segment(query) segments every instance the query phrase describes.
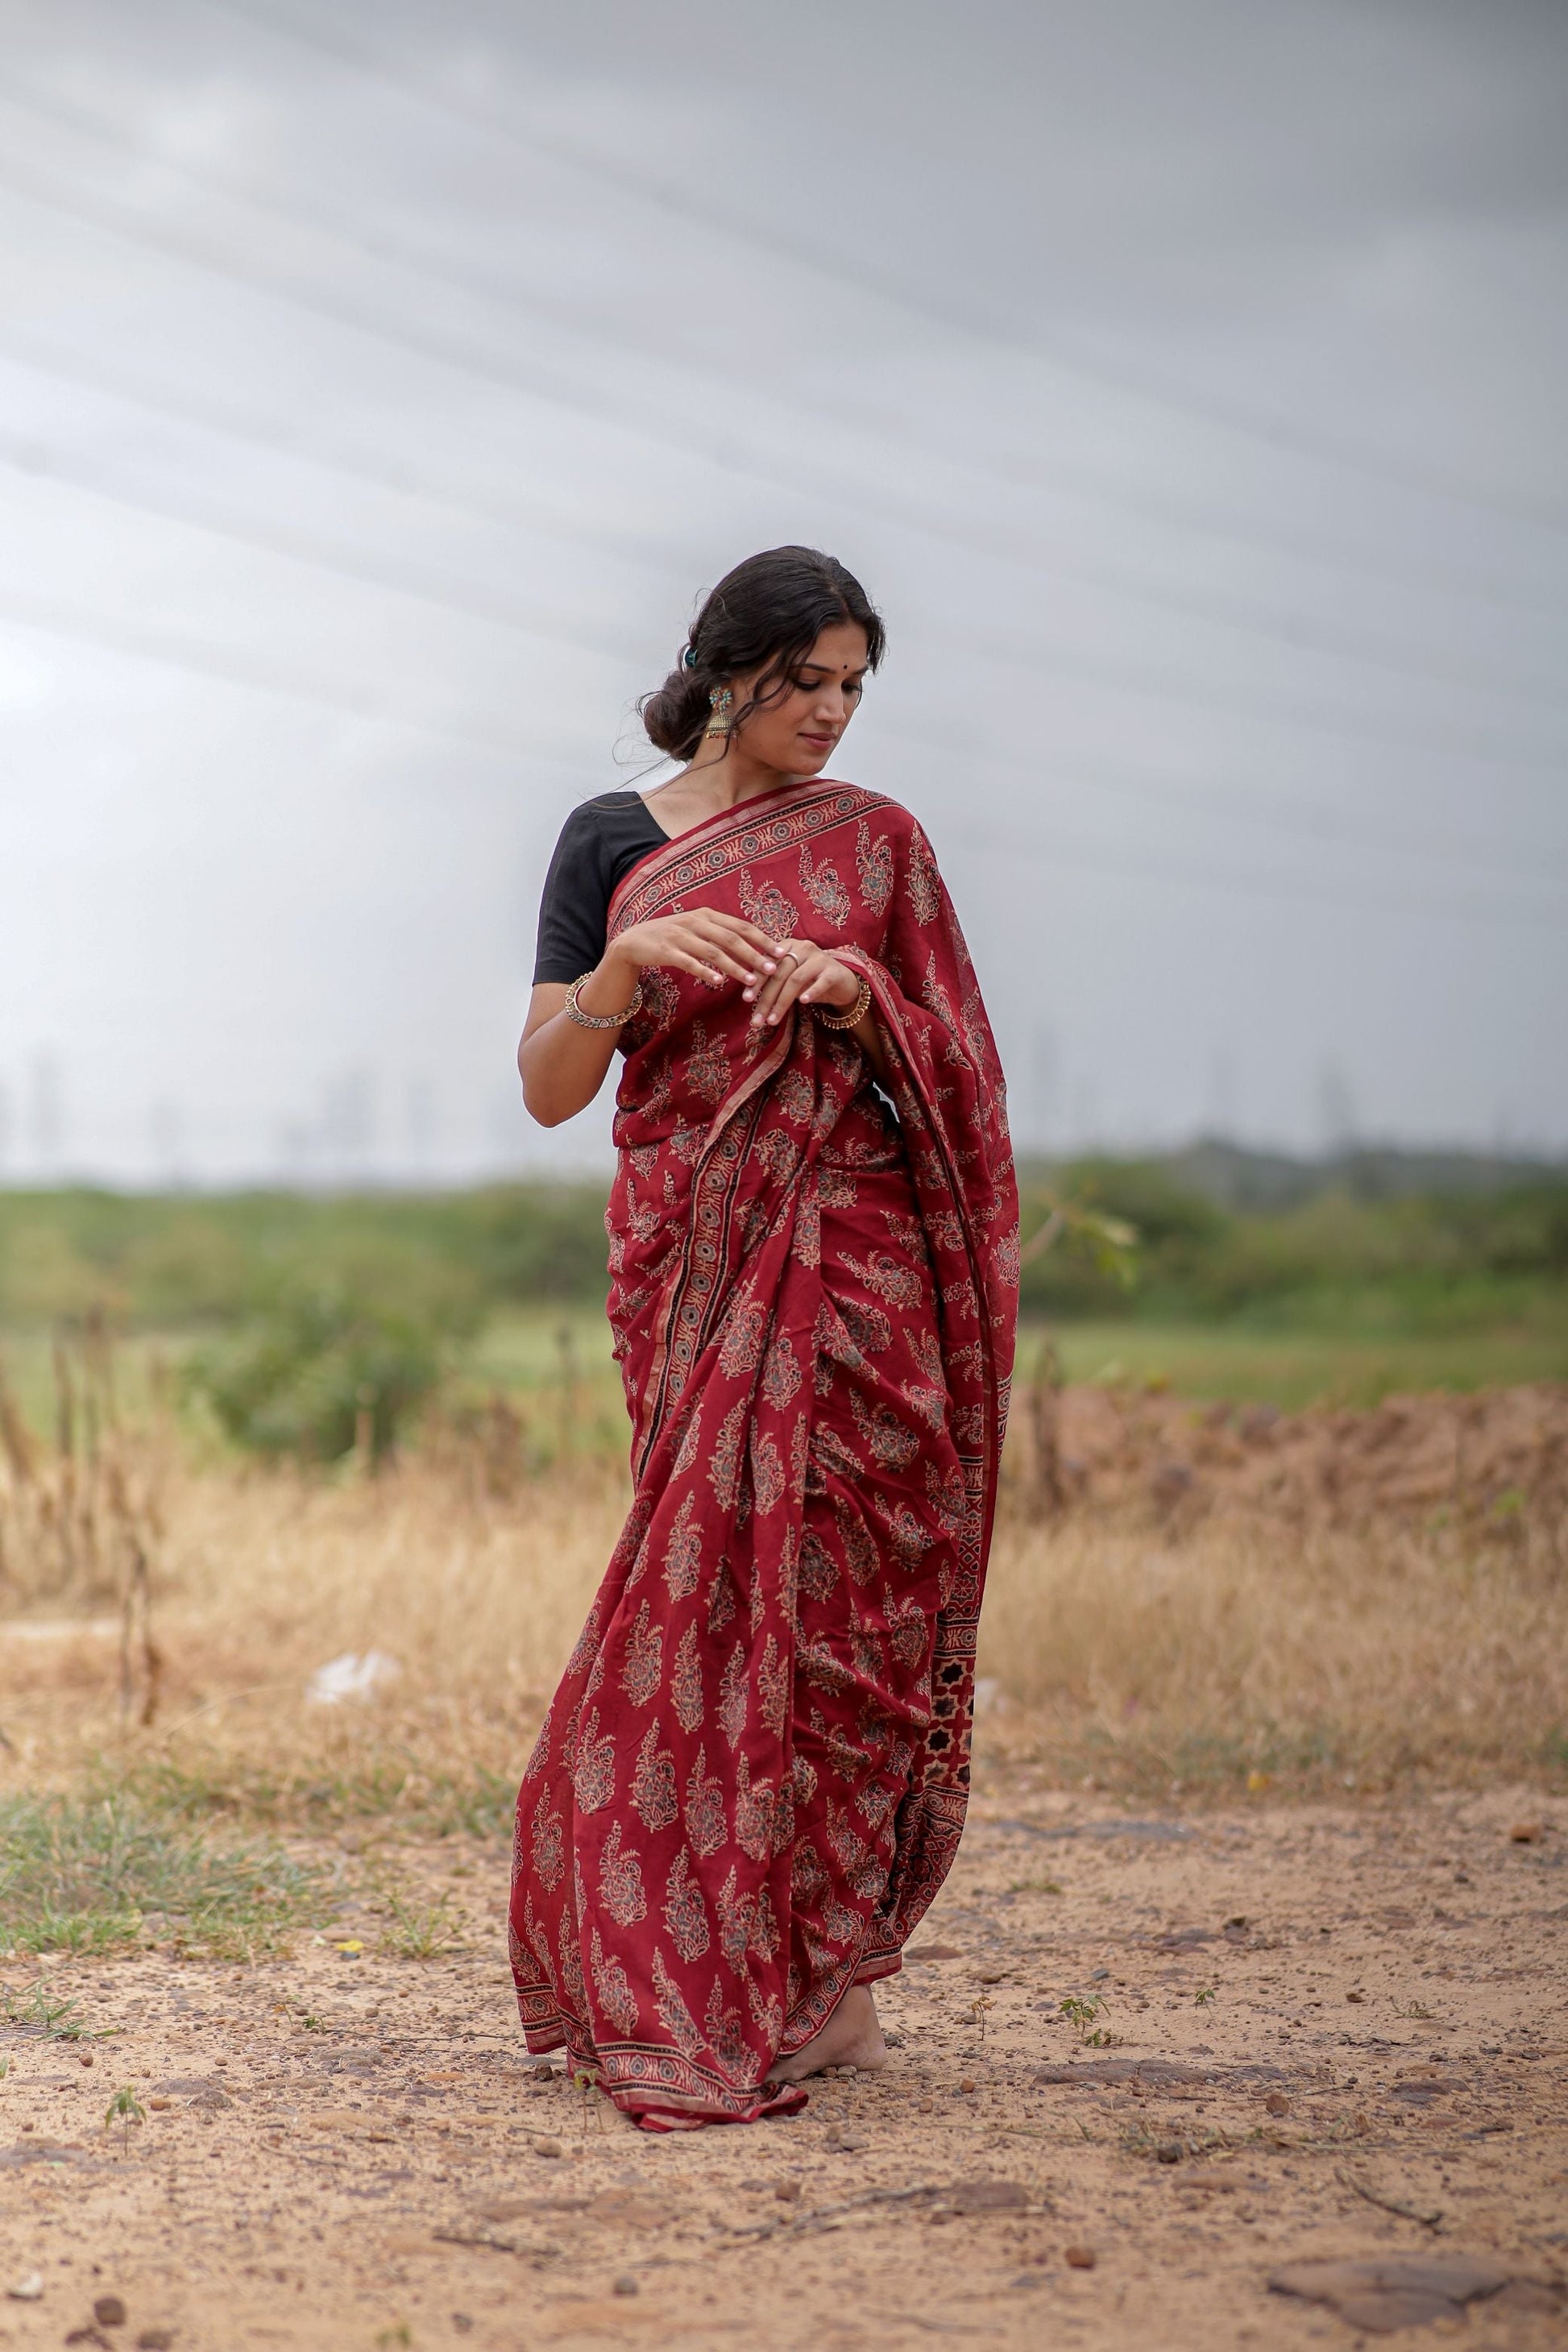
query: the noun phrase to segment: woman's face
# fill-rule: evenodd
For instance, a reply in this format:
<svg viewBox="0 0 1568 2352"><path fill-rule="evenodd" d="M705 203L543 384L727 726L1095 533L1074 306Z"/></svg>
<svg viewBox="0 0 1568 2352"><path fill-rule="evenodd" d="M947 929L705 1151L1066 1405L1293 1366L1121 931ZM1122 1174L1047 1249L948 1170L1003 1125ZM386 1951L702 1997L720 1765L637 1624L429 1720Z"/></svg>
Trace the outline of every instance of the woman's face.
<svg viewBox="0 0 1568 2352"><path fill-rule="evenodd" d="M860 625L849 622L832 625L818 635L807 656L792 669L782 687L747 717L736 740L748 759L781 774L803 778L816 776L826 766L859 700L868 663L867 636ZM733 680L735 708L742 710L765 672Z"/></svg>

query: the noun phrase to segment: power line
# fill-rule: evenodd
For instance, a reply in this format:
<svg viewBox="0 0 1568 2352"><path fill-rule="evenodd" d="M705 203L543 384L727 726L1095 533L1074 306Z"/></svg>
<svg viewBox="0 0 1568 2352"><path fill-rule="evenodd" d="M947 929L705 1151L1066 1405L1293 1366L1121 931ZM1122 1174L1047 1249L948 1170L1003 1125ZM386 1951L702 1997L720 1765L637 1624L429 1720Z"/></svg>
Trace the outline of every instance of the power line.
<svg viewBox="0 0 1568 2352"><path fill-rule="evenodd" d="M35 448L7 450L0 443L0 461L34 478L65 481L73 490L134 511L144 512L397 593L416 596L467 619L479 617L531 637L558 637L581 648L618 659L634 658L630 646L592 631L554 624L531 605L513 612L506 600L480 601L472 596L446 597L430 582L384 574L313 535L279 528L238 526L110 486L51 451L46 465ZM1086 763L1075 762L1091 784L1163 808L1183 804L1297 834L1407 856L1414 855L1486 865L1521 877L1555 882L1535 864L1527 871L1498 858L1494 843L1473 840L1447 845L1346 828L1337 816L1315 804L1252 799L1175 782L1163 784L1100 759ZM927 719L905 723L882 715L882 731L929 751L933 747L1038 779L1038 766L998 751L979 739ZM363 698L352 694L334 706L369 716ZM244 682L264 683L254 668L242 673L231 664L228 672ZM1555 853L1543 848L1521 853L1548 862ZM479 739L491 748L502 747L488 733ZM101 635L116 625L94 624Z"/></svg>
<svg viewBox="0 0 1568 2352"><path fill-rule="evenodd" d="M243 443L396 495L444 507L468 519L540 534L568 545L586 545L688 580L690 572L660 548L565 521L500 488L464 495L423 475L405 462L325 455L301 439L296 428L275 425L227 403L134 381L121 365L38 350L37 339L0 325L0 344L37 372L137 404L151 414L193 423ZM1171 701L1273 726L1302 728L1350 740L1546 769L1559 775L1563 757L1537 746L1527 747L1495 730L1384 720L1300 698L1211 692L1187 676L1119 660L1092 660L994 630L972 641L982 656L1124 695Z"/></svg>
<svg viewBox="0 0 1568 2352"><path fill-rule="evenodd" d="M1561 940L1564 920L1559 910L1479 898L1415 898L1368 890L1345 890L1283 877L1271 870L1212 868L1154 857L1060 830L1043 835L973 815L973 803L962 812L952 810L956 847L1015 856L1126 877L1174 883L1226 896L1312 903L1348 910L1544 928Z"/></svg>
<svg viewBox="0 0 1568 2352"><path fill-rule="evenodd" d="M687 579L689 573L664 548L614 530L591 529L576 520L568 521L513 488L489 484L471 492L426 474L401 457L379 460L362 446L326 454L291 425L281 425L238 404L193 393L188 386L150 385L120 360L64 352L7 319L0 323L0 351L37 373L93 390L164 418L173 418L391 495L441 508L469 521L519 530L575 547L592 547L623 560Z"/></svg>
<svg viewBox="0 0 1568 2352"><path fill-rule="evenodd" d="M504 754L510 761L549 765L556 772L579 765L577 755L545 754L479 728L425 719L379 705L358 692L332 693L273 664L247 661L157 625L85 616L37 597L26 599L0 589L0 616L47 635L92 645L251 689L321 707L364 723L379 723ZM1136 878L1164 880L1247 898L1283 898L1361 911L1411 914L1544 927L1562 936L1562 916L1519 902L1505 903L1474 899L1422 900L1289 884L1270 871L1227 871L1155 859L1059 830L1048 837L973 817L971 808L962 817L962 846L1036 856L1059 865Z"/></svg>
<svg viewBox="0 0 1568 2352"><path fill-rule="evenodd" d="M1378 743L1417 749L1446 758L1456 754L1544 772L1560 784L1568 755L1563 749L1541 743L1524 744L1496 730L1470 723L1436 720L1429 727L1385 721L1375 715L1346 711L1310 698L1229 689L1220 696L1180 673L1125 660L1090 661L1079 655L1058 658L1052 649L1006 629L952 630L971 657L1037 677L1043 674L1147 698Z"/></svg>
<svg viewBox="0 0 1568 2352"><path fill-rule="evenodd" d="M206 5L315 50L389 88L415 105L439 111L536 157L541 154L752 250L764 250L823 278L1041 364L1038 347L995 324L932 300L927 285L914 287L865 266L852 273L838 257L762 223L745 222L666 177L656 178L622 160L586 152L571 140L531 121L525 131L505 117L421 79L394 72L382 56L315 23L307 27L256 0L205 0ZM1091 360L1063 351L1058 341L1043 363L1061 373L1268 446L1424 495L1526 522L1559 537L1567 526L1560 516L1538 511L1470 485L1456 485L1421 467L1309 433L1300 425L1173 384L1133 362Z"/></svg>
<svg viewBox="0 0 1568 2352"><path fill-rule="evenodd" d="M0 182L37 202L268 294L442 364L580 414L585 406L618 428L749 478L799 493L795 469L764 458L746 443L720 439L711 425L660 411L656 421L647 404L533 365L530 373L468 338L436 333L323 297L265 267L243 268L189 234L128 224L125 205L73 193L64 197L47 177L40 196L37 170L19 165L13 152L0 168ZM916 511L871 489L858 478L837 486L836 495L881 520L1053 578L1177 614L1347 661L1496 696L1512 695L1565 711L1568 704L1548 681L1522 673L1507 678L1462 671L1452 656L1431 656L1388 639L1371 646L1355 634L1291 612L1266 613L1190 583L1166 590L1098 562L1047 561L1028 537L998 526ZM5 102L159 167L201 189L215 185L225 197L343 243L342 232L303 208L249 192L242 197L185 165L170 163L68 108L10 91Z"/></svg>
<svg viewBox="0 0 1568 2352"><path fill-rule="evenodd" d="M132 512L146 514L387 593L412 598L469 621L478 620L533 639L565 643L577 649L623 661L637 660L643 647L609 632L563 619L532 601L476 586L397 558L368 561L353 548L296 524L253 522L192 498L159 498L113 482L73 454L31 441L8 446L0 438L0 463L32 478L61 483L79 493Z"/></svg>
<svg viewBox="0 0 1568 2352"><path fill-rule="evenodd" d="M398 709L357 688L335 690L273 661L238 656L158 623L82 614L54 600L0 588L0 617L50 636L91 646L261 693L310 704L365 724L381 724L504 756L510 761L571 769L580 765L581 752L526 743L483 725L458 720L427 719Z"/></svg>
<svg viewBox="0 0 1568 2352"><path fill-rule="evenodd" d="M1394 856L1492 868L1496 875L1557 889L1568 877L1552 869L1563 859L1563 848L1518 844L1521 865L1497 854L1510 845L1479 836L1439 838L1406 829L1397 831L1346 824L1339 813L1318 803L1275 792L1256 794L1175 779L1155 781L1146 770L1133 770L1099 757L1070 756L1065 763L1055 757L1031 761L998 750L981 736L963 732L928 719L904 722L878 713L880 730L926 751L938 751L1023 776L1035 785L1072 781L1165 811L1188 807L1234 822L1260 825L1322 845L1337 844Z"/></svg>
<svg viewBox="0 0 1568 2352"><path fill-rule="evenodd" d="M894 439L920 452L988 476L1016 491L1023 478L1081 501L1106 503L1156 525L1289 556L1324 569L1384 580L1389 585L1520 611L1558 610L1556 602L1519 587L1468 576L1459 583L1335 550L1255 519L1202 514L1167 493L1131 488L1102 468L1044 462L1037 452L1014 448L994 458L983 443L969 442L959 453L933 442L882 411L867 415L853 403L826 398L816 384L807 397L792 390L791 407L815 413L882 441ZM579 339L621 355L625 339L584 316L580 306L522 289L447 250L433 256L380 221L374 226L295 202L288 207L294 217L353 243L369 257L436 281L444 290L455 285L531 319L543 318ZM688 373L717 378L754 394L761 389L752 376L709 353L697 362L685 351L672 357L667 351L659 356ZM230 5L230 0L195 0L212 12L266 22L272 33L329 56L337 54L311 32L289 30L265 13ZM240 177L206 173L241 203L258 202L254 189ZM100 126L76 110L60 110L75 125ZM363 79L377 82L385 77L354 66ZM405 92L437 106L423 92Z"/></svg>
<svg viewBox="0 0 1568 2352"><path fill-rule="evenodd" d="M559 640L617 660L635 658L639 647L600 631L561 622L541 608L401 566L396 573L385 572L318 533L218 517L190 499L158 499L109 481L74 457L30 441L0 450L0 461L32 478L66 483L73 490L137 512L145 512L394 593L417 597L468 620L476 617L529 636ZM1402 856L1455 857L1518 874L1523 871L1499 857L1495 842L1476 839L1450 845L1346 827L1333 814L1312 804L1261 801L1173 782L1160 784L1097 759L1087 770L1091 783L1163 807L1183 803L1229 818L1274 825L1320 840L1335 839ZM884 731L928 750L940 741L960 757L981 753L975 740L925 719L916 725L882 718ZM1034 777L1039 772L1028 763L990 751L980 755ZM1549 862L1556 852L1521 848L1521 855Z"/></svg>

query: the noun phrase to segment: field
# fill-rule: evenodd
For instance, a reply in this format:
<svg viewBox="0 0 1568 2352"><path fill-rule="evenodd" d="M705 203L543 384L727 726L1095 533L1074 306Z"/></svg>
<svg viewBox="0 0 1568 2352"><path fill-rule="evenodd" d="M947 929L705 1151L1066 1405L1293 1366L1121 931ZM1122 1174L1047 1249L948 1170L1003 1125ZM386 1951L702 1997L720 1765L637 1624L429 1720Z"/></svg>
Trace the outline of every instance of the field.
<svg viewBox="0 0 1568 2352"><path fill-rule="evenodd" d="M1404 2313L1500 2347L1560 2341L1563 2305L1568 1811L1568 1415L1555 1289L1544 1279L1463 1333L1412 1307L1339 1338L1318 1319L1122 1314L1051 1321L1061 1386L1033 1332L1026 1342L984 1633L974 1807L959 1868L881 2004L897 2042L883 2074L823 2082L800 2122L660 2142L635 2133L521 2049L500 1946L510 1804L527 1747L626 1508L623 1411L599 1317L579 1297L519 1298L474 1321L435 1307L447 1353L417 1410L384 1451L363 1398L331 1460L243 1443L189 1373L239 1322L149 1313L116 1341L104 1319L13 1325L0 1433L1 2105L1 2342L358 2347L627 2342L882 2347L947 2335L1017 2347L1349 2343ZM1291 2266L1343 2258L1428 2266L1393 2289ZM364 1690L328 1705L310 1695L321 1668L375 1654Z"/></svg>

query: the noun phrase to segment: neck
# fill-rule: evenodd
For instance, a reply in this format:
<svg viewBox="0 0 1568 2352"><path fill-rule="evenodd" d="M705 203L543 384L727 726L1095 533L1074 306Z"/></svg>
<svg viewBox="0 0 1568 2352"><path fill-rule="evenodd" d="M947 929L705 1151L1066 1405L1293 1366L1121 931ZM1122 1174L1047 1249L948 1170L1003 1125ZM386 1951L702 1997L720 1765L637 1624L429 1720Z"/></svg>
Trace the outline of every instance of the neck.
<svg viewBox="0 0 1568 2352"><path fill-rule="evenodd" d="M684 772L684 778L700 782L705 796L710 797L718 810L730 809L792 781L788 773L748 757L740 746L727 737L705 738Z"/></svg>

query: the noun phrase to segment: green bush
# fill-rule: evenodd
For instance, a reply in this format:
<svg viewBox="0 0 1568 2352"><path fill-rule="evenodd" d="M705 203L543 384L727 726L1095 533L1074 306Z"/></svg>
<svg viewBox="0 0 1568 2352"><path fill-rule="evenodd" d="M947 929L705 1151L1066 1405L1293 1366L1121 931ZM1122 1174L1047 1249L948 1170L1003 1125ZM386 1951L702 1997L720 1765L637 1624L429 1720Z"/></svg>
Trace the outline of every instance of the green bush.
<svg viewBox="0 0 1568 2352"><path fill-rule="evenodd" d="M227 1436L250 1451L326 1463L349 1454L364 1433L374 1460L386 1456L441 1380L451 1342L472 1322L454 1296L443 1300L428 1282L377 1287L362 1279L357 1285L342 1278L294 1279L268 1311L244 1326L234 1339L195 1358L185 1374L190 1390L206 1401Z"/></svg>

